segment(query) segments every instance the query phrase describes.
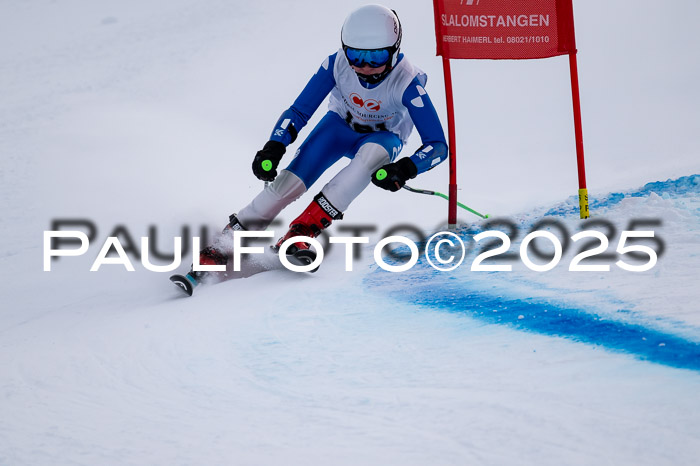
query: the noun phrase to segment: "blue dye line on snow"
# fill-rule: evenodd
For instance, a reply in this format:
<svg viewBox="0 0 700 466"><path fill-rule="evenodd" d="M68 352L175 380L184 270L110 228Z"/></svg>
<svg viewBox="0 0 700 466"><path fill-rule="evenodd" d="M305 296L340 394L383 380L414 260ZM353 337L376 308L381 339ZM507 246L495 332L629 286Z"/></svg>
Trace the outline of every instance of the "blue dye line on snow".
<svg viewBox="0 0 700 466"><path fill-rule="evenodd" d="M393 274L377 270L366 278L365 282L371 287L382 287L388 285L389 289L401 290L395 294L402 301L469 315L477 319L495 324L503 324L522 330L550 336L557 336L633 355L639 359L678 368L700 371L700 343L695 342L639 324L623 322L604 317L579 309L564 307L555 303L527 298L505 298L465 289L463 281L458 285L434 276L435 271L429 268L420 260L417 268L406 274ZM691 175L672 180L649 183L638 190L625 193L613 193L591 203L591 209L614 206L627 197L645 197L653 193L674 198L690 195L700 194L700 175ZM551 209L544 215L569 215L574 210L578 216L578 201L566 203Z"/></svg>
<svg viewBox="0 0 700 466"><path fill-rule="evenodd" d="M665 181L651 182L636 190L625 192L611 193L604 197L591 199L590 204L590 211L594 212L600 209L612 207L619 203L626 198L633 198L646 197L653 193L663 196L676 197L685 196L691 194L700 194L700 174L695 174ZM546 212L543 216L560 216L574 214L578 214L578 198L572 197L565 203L554 207Z"/></svg>
<svg viewBox="0 0 700 466"><path fill-rule="evenodd" d="M640 325L611 320L579 309L561 307L555 304L539 302L532 300L493 297L459 288L447 288L439 285L427 287L411 287L400 299L419 304L454 312L464 313L480 320L495 324L504 324L514 328L546 335L562 337L576 341L600 346L613 350L631 354L640 359L673 367L700 371L700 343L689 341L678 336L663 332Z"/></svg>

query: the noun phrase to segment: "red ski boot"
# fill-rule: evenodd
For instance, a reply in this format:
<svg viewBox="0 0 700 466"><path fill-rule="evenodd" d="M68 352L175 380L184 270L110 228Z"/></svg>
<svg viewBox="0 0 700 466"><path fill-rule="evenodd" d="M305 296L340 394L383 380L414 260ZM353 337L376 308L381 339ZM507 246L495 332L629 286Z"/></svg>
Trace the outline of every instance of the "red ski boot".
<svg viewBox="0 0 700 466"><path fill-rule="evenodd" d="M304 211L301 215L291 222L289 230L273 247L274 252L278 252L282 243L291 238L298 236L307 236L313 238L318 237L322 231L330 226L333 220L338 220L343 218L343 214L330 203L325 197L323 193L319 193ZM298 241L289 246L286 251L287 257L293 262L295 262L299 265L307 265L313 262L316 257L316 253L311 248L310 244L302 241Z"/></svg>

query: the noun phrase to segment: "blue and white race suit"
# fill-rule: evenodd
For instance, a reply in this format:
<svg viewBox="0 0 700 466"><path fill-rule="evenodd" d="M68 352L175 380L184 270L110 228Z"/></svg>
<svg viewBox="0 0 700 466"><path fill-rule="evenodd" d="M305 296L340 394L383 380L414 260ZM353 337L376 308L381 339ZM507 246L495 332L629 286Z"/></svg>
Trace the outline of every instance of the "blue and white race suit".
<svg viewBox="0 0 700 466"><path fill-rule="evenodd" d="M340 50L326 58L289 109L283 112L269 138L289 146L329 94L329 110L301 145L290 163L271 184L237 215L243 225L250 223L264 226L273 220L283 208L299 197L333 164L345 156L352 160L322 190L326 198L341 212L346 210L350 204L370 183L371 174L382 166L396 159L415 126L421 138L422 146L410 157L420 174L436 166L447 158L447 145L439 118L425 89L427 75L412 64L401 53L393 70L378 84L370 85L360 80Z"/></svg>

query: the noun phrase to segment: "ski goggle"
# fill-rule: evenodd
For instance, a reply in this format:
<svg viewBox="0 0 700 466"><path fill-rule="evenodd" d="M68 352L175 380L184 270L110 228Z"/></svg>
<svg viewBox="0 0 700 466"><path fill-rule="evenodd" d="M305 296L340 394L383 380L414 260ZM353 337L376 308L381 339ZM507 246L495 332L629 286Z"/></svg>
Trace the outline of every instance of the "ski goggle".
<svg viewBox="0 0 700 466"><path fill-rule="evenodd" d="M352 66L361 67L368 65L373 68L377 68L387 64L387 63L391 57L391 52L389 48L369 50L346 47L345 50L345 54L349 62Z"/></svg>

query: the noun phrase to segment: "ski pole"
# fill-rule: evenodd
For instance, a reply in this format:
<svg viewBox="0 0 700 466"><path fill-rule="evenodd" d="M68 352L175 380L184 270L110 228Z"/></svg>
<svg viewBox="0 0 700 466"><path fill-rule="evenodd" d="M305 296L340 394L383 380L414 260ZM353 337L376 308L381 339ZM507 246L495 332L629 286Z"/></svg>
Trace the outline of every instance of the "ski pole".
<svg viewBox="0 0 700 466"><path fill-rule="evenodd" d="M411 187L407 185L404 185L403 188L411 192L416 193L429 195L433 195L449 200L449 197L445 194L438 192L429 190L417 189ZM483 219L489 218L489 214L485 215L478 212L469 207L464 204L457 202L458 206L476 215Z"/></svg>

